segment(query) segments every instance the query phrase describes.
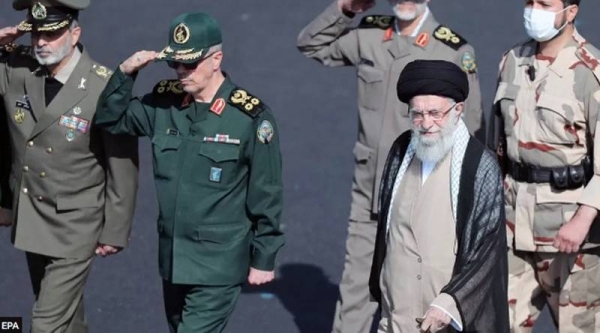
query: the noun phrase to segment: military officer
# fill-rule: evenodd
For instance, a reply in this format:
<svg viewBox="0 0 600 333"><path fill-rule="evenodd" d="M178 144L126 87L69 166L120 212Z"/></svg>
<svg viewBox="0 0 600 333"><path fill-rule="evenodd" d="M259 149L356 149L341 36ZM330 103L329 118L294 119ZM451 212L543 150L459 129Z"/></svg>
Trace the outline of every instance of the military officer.
<svg viewBox="0 0 600 333"><path fill-rule="evenodd" d="M8 178L8 187L2 186L3 216L12 208L13 216L12 240L16 248L26 251L31 281L36 298L32 313L32 332L87 332L83 309L83 290L95 254L104 255L115 253L127 245L133 216L137 185L137 138L109 135L92 125L98 98L110 75L108 70L91 59L79 40L82 30L77 23L78 13L89 5L89 0L69 0L43 1L15 0L12 7L17 10L27 10L27 18L17 26L0 29L0 98L4 101L1 116L6 123L10 139L1 142L3 162L7 153L12 154L10 168L1 167L0 179ZM27 32L31 34L31 46L18 46L11 43L19 36Z"/></svg>
<svg viewBox="0 0 600 333"><path fill-rule="evenodd" d="M512 332L531 332L543 306L548 303L555 324L561 332L598 332L600 328L600 222L596 219L600 205L600 135L598 126L600 106L600 69L598 65L600 51L588 43L575 27L574 23L580 7L580 0L530 0L525 3L524 18L525 28L531 39L514 47L505 54L500 66L500 72L494 107L501 139L499 154L503 156L507 174L505 180L505 201L509 250L509 306Z"/></svg>
<svg viewBox="0 0 600 333"><path fill-rule="evenodd" d="M340 287L340 297L337 304L333 332L368 332L377 304L369 301L368 280L374 246L378 209L378 189L387 155L394 140L402 133L410 128L407 106L396 99L396 82L402 70L407 64L416 59L445 60L456 63L468 74L470 90L464 114L466 124L470 131L482 138L482 119L481 98L474 51L464 38L449 28L437 22L428 6L429 0L389 0L395 16L370 15L363 18L357 28L350 28L354 17L375 5L373 0L337 0L312 22L302 30L296 43L303 54L328 66L353 66L357 69L358 82L359 134L354 148L355 166L344 271Z"/></svg>
<svg viewBox="0 0 600 333"><path fill-rule="evenodd" d="M115 71L99 101L96 123L112 133L126 133L150 138L153 146L154 172L158 198L159 267L162 278L166 314L171 332L219 332L223 330L238 298L242 283L247 279L250 284L261 284L273 280L275 256L284 242L280 224L282 201L281 161L278 131L271 111L259 98L238 86L220 69L223 56L221 31L213 17L203 13L185 13L173 20L170 27L168 46L160 52L139 51L123 62ZM152 92L141 98L132 98L132 88L138 71L154 60L165 61L176 73L178 79L158 81Z"/></svg>

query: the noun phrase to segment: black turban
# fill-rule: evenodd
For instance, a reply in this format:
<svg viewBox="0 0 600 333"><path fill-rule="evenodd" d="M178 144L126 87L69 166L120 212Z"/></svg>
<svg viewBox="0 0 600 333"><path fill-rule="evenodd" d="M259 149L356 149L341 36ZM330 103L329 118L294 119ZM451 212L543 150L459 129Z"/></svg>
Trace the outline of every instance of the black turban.
<svg viewBox="0 0 600 333"><path fill-rule="evenodd" d="M439 60L417 60L408 64L401 73L397 85L397 94L400 101L408 104L413 97L419 95L432 95L448 97L457 102L463 102L467 98L469 91L469 85L467 75L462 69L455 64L451 62Z"/></svg>

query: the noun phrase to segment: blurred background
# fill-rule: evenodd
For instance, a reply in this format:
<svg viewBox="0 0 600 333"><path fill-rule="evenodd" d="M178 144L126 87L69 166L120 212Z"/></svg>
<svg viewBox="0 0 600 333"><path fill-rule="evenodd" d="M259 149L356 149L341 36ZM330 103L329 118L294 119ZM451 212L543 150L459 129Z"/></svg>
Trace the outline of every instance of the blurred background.
<svg viewBox="0 0 600 333"><path fill-rule="evenodd" d="M277 280L265 288L245 287L226 332L318 333L330 331L342 271L353 167L352 147L357 134L356 72L351 68L327 68L301 55L295 45L299 31L330 4L324 0L169 0L93 0L91 6L80 14L84 45L94 59L112 68L138 50L160 50L167 44L169 21L185 11L204 11L217 18L223 30L225 60L224 68L235 82L260 98L272 108L279 125L284 162L285 204L283 219L287 242L278 259ZM86 313L91 332L168 332L163 311L161 283L157 267L156 203L148 139L140 139L140 184L137 209L130 247L115 257L96 259L85 294ZM489 110L494 93L498 64L505 50L526 39L522 23L523 1L459 0L432 0L431 9L438 20L460 34L475 48L485 109ZM33 299L24 254L11 246L8 229L0 229L0 316L23 316L27 329ZM580 31L593 45L600 46L600 25L595 14L600 13L600 1L582 1L578 25ZM163 63L149 65L138 78L136 88L138 94L148 93L161 78L174 78L174 73ZM0 26L16 25L27 13L12 11L11 0L2 0L0 6ZM379 0L377 7L367 13L392 15L388 1ZM553 332L546 314L536 329L536 333ZM18 41L29 45L28 35Z"/></svg>

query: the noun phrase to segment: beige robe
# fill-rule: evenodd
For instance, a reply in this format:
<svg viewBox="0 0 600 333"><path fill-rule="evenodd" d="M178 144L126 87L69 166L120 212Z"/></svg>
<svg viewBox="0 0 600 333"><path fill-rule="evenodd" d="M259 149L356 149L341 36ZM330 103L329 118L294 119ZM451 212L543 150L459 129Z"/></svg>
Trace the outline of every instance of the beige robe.
<svg viewBox="0 0 600 333"><path fill-rule="evenodd" d="M446 294L440 294L441 289L449 282L455 261L456 235L451 203L450 178L451 154L448 154L433 170L422 185L421 171L423 163L415 157L412 161L400 184L396 198L401 198L392 203L392 210L387 247L387 253L381 276L381 281L383 301L382 306L382 319L379 326L379 332L418 332L416 318L422 318L431 305L442 309L447 313L460 325L460 317L453 298Z"/></svg>

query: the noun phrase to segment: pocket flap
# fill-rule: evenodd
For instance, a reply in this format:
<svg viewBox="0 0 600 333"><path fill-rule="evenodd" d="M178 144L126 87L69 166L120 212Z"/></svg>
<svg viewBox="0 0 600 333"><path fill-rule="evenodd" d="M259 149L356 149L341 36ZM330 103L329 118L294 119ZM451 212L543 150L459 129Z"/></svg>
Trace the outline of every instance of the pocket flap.
<svg viewBox="0 0 600 333"><path fill-rule="evenodd" d="M181 144L182 140L179 138L175 136L161 135L157 135L152 138L152 144L156 145L161 151L170 150L177 150Z"/></svg>
<svg viewBox="0 0 600 333"><path fill-rule="evenodd" d="M368 83L377 82L377 81L381 81L384 79L384 75L383 71L374 68L370 66L364 65L358 67L358 69L357 74L359 78Z"/></svg>
<svg viewBox="0 0 600 333"><path fill-rule="evenodd" d="M365 145L357 141L353 151L355 158L356 162L362 162L366 161L370 158L372 151L372 149L371 149Z"/></svg>
<svg viewBox="0 0 600 333"><path fill-rule="evenodd" d="M207 157L217 163L225 161L234 160L238 160L239 158L240 149L238 145L234 145L219 143L202 143L199 152L199 154Z"/></svg>
<svg viewBox="0 0 600 333"><path fill-rule="evenodd" d="M93 188L79 193L71 194L61 194L57 195L56 200L56 206L58 211L65 210L72 210L81 208L96 207L100 206L103 201L101 199L101 195L103 192L96 188Z"/></svg>
<svg viewBox="0 0 600 333"><path fill-rule="evenodd" d="M250 224L242 222L236 222L234 223L215 224L207 225L201 225L197 227L196 232L197 236L197 240L201 241L205 241L217 243L227 243L233 241L246 235L250 228Z"/></svg>

